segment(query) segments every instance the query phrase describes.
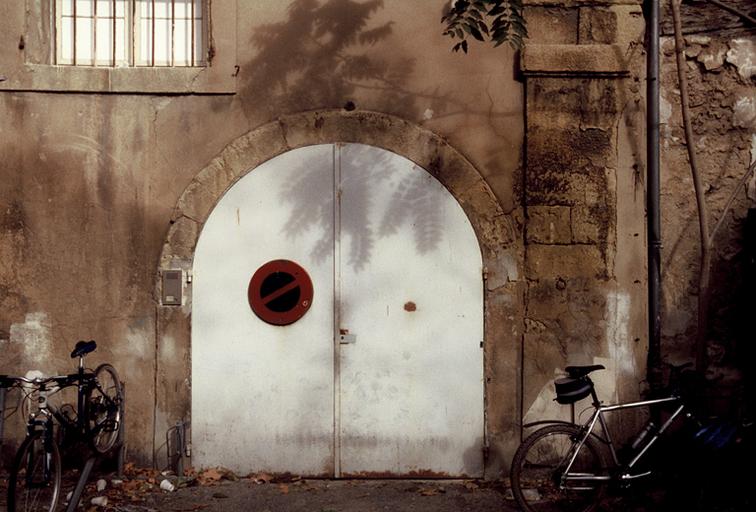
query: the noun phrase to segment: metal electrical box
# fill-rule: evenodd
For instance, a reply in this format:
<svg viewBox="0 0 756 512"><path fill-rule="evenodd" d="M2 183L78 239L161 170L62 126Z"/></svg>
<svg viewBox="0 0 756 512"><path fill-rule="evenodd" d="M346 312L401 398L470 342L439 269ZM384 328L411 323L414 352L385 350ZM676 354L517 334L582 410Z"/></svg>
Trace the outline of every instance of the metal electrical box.
<svg viewBox="0 0 756 512"><path fill-rule="evenodd" d="M180 306L182 303L182 297L183 285L182 280L183 274L182 270L165 270L162 274L162 292L161 301L162 305L176 305Z"/></svg>

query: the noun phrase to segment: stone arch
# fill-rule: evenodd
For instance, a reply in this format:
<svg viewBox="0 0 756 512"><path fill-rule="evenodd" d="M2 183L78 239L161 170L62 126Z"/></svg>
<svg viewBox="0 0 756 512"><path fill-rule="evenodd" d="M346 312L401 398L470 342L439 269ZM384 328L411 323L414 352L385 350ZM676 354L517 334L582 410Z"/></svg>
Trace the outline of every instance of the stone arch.
<svg viewBox="0 0 756 512"><path fill-rule="evenodd" d="M486 420L490 453L486 466L486 476L494 477L508 462L519 440L520 396L520 366L523 289L518 276L522 274L522 243L513 216L504 212L490 188L472 164L441 137L426 129L391 115L365 111L327 110L288 115L261 126L236 139L198 173L181 195L174 210L159 262L155 290L158 322L155 403L155 444L159 446L167 430L180 421L189 421L191 413L191 273L194 251L202 226L217 202L236 181L264 162L287 151L309 145L344 142L372 145L404 156L429 172L441 182L457 200L470 220L479 242L485 271L484 302L484 351L486 390ZM183 306L163 306L160 302L163 271L179 269L185 272Z"/></svg>

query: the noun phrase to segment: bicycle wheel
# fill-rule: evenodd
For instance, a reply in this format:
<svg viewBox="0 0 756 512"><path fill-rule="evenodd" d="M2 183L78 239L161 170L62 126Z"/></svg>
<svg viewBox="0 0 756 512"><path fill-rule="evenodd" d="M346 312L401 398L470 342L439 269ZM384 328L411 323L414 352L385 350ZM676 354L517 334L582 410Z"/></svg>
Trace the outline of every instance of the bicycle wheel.
<svg viewBox="0 0 756 512"><path fill-rule="evenodd" d="M7 502L8 512L54 512L59 499L61 486L61 460L57 445L53 441L45 442L43 432L35 432L26 438L17 452L10 475Z"/></svg>
<svg viewBox="0 0 756 512"><path fill-rule="evenodd" d="M581 433L579 426L567 424L553 424L537 430L522 442L514 456L511 469L511 484L514 497L520 507L527 512L558 511L589 512L596 509L607 483L584 481L561 485L561 475L572 456L576 447L575 442L580 439ZM601 474L604 467L603 460L598 444L595 439L589 437L580 450L571 469L571 473Z"/></svg>
<svg viewBox="0 0 756 512"><path fill-rule="evenodd" d="M108 364L102 364L95 369L95 385L89 390L86 401L87 426L92 447L97 453L105 453L115 446L119 436L123 414L123 402L122 385L114 368Z"/></svg>

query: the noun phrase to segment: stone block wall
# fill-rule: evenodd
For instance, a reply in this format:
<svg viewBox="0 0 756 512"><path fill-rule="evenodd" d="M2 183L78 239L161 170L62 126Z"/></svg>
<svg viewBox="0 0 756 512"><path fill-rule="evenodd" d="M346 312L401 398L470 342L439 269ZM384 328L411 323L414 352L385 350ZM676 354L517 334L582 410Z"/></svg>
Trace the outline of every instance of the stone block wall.
<svg viewBox="0 0 756 512"><path fill-rule="evenodd" d="M525 230L525 332L523 344L523 422L566 415L570 410L554 405L552 381L567 364L603 364L607 369L594 375L603 398L608 400L637 398L640 381L644 379L646 350L644 189L641 174L644 154L641 86L644 59L642 49L644 23L639 2L535 2L526 2L530 33L520 64L526 85L526 131L524 189Z"/></svg>

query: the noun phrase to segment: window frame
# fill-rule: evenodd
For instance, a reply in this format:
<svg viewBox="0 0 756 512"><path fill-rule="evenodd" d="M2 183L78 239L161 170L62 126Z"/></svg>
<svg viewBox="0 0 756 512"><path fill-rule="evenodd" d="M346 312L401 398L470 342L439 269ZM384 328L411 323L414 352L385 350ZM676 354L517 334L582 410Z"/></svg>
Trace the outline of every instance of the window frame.
<svg viewBox="0 0 756 512"><path fill-rule="evenodd" d="M78 0L69 0L73 6L73 13L65 14L64 4L67 0L53 0L54 10L53 28L55 35L54 62L58 65L103 67L205 67L207 63L208 33L207 27L209 0L189 0L191 16L179 18L191 26L191 45L186 53L192 56L176 64L175 23L171 25L170 20L176 20L176 0L170 0L170 15L165 19L154 14L156 10L156 0L105 0L115 8L112 20L112 50L108 59L98 59L97 44L98 40L97 33L100 28L97 10L99 0L94 0L91 14L77 14L76 7ZM91 17L92 21L92 60L82 63L77 61L77 20ZM156 20L169 20L166 24L171 26L170 60L157 60L155 46ZM75 41L69 58L64 51L63 25L66 17L72 20L71 37ZM142 46L144 18L151 27L151 33L147 34L147 49ZM117 19L123 22L123 36L118 38ZM118 44L123 44L123 58L118 59ZM123 16L118 16L119 9L115 3L121 3ZM144 6L147 6L148 16L143 15ZM198 14L196 3L200 4ZM195 32L199 28L200 33Z"/></svg>
<svg viewBox="0 0 756 512"><path fill-rule="evenodd" d="M131 0L132 4L132 17L131 24L132 28L130 32L132 37L131 46L132 53L130 63L134 67L205 67L208 59L208 42L209 38L207 25L209 24L209 8L210 0L201 0L201 18L197 18L194 14L194 20L200 20L199 26L202 33L200 38L201 44L198 52L192 47L192 54L191 63L187 65L175 65L175 40L172 33L171 52L171 62L166 64L155 64L155 60L154 41L153 40L151 58L142 60L140 48L141 38L141 14L136 4L136 0ZM155 26L154 22L157 18L154 13L154 0L152 0L153 11L152 22L152 33L154 38L155 30ZM175 5L172 0L172 5L174 9L172 16L175 21ZM191 22L193 33L196 25L194 21ZM192 1L192 12L195 13L194 1Z"/></svg>
<svg viewBox="0 0 756 512"><path fill-rule="evenodd" d="M52 4L55 0L21 0L3 3L4 24L8 27L17 27L17 30L0 31L0 43L6 48L18 48L18 58L5 60L2 71L5 81L0 81L0 91L34 91L100 93L167 94L235 94L237 89L237 0L206 0L205 11L206 49L207 61L204 67L137 66L133 67L77 66L55 64L55 18Z"/></svg>

